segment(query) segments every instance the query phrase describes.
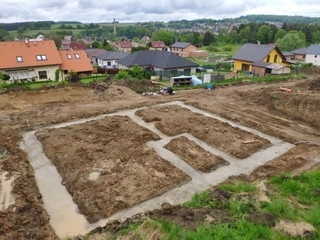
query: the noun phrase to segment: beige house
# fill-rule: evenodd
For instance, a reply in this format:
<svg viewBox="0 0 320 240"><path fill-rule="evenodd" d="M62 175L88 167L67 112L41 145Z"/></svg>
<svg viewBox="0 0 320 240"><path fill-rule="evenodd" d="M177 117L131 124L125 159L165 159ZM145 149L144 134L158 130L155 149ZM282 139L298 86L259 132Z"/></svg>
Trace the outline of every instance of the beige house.
<svg viewBox="0 0 320 240"><path fill-rule="evenodd" d="M191 43L181 42L177 42L170 46L171 50L171 52L176 54L180 56L185 58L192 57L206 57L208 56L208 52L204 50L197 50L197 48L193 45Z"/></svg>

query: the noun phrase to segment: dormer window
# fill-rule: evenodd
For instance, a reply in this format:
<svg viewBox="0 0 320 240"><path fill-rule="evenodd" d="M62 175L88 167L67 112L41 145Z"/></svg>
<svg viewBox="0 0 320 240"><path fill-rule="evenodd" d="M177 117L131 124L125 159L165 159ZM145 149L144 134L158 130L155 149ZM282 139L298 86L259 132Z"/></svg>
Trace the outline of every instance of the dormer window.
<svg viewBox="0 0 320 240"><path fill-rule="evenodd" d="M16 56L17 62L23 62L23 60L21 56L17 56L17 58Z"/></svg>
<svg viewBox="0 0 320 240"><path fill-rule="evenodd" d="M67 54L68 59L72 59L72 55L71 54Z"/></svg>
<svg viewBox="0 0 320 240"><path fill-rule="evenodd" d="M76 53L75 55L76 59L80 59L80 55Z"/></svg>
<svg viewBox="0 0 320 240"><path fill-rule="evenodd" d="M36 59L39 61L43 61L47 60L47 59L46 55L42 54L44 55L36 55Z"/></svg>

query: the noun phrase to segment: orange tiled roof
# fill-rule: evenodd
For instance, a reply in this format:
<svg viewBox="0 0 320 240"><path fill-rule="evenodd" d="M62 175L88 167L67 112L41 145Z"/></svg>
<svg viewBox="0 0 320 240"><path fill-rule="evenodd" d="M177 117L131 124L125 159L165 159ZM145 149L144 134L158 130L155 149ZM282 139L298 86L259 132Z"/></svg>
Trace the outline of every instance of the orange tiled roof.
<svg viewBox="0 0 320 240"><path fill-rule="evenodd" d="M93 71L93 69L92 65L91 65L86 53L85 50L60 50L59 52L62 62L63 62L61 68L63 70L68 70L68 71L72 70L76 72L84 72Z"/></svg>
<svg viewBox="0 0 320 240"><path fill-rule="evenodd" d="M42 41L28 41L27 43L24 41L20 41L0 42L0 69L7 69L29 67L43 66L54 65L58 65L62 64L62 62L55 44L53 40L46 40Z"/></svg>

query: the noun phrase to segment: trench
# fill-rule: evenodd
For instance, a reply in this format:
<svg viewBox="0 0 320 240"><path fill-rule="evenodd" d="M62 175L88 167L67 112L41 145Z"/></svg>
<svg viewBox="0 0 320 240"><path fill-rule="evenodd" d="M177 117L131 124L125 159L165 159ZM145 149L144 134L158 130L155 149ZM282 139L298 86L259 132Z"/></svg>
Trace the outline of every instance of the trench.
<svg viewBox="0 0 320 240"><path fill-rule="evenodd" d="M265 149L256 152L246 159L239 160L211 146L187 133L181 134L177 136L169 137L158 130L153 123L146 123L139 117L134 114L138 109L146 109L146 107L117 112L110 114L105 114L94 117L64 123L48 127L49 128L58 128L89 121L101 119L107 116L121 115L130 117L136 123L154 132L162 138L157 141L151 141L146 144L150 147L154 149L160 156L170 162L176 167L188 174L192 179L191 181L168 191L161 195L140 203L116 213L107 219L102 219L91 225L80 212L66 188L63 184L63 180L56 168L47 157L43 151L41 143L36 138L35 131L28 132L23 135L23 139L20 144L21 149L28 153L28 158L35 172L35 176L39 190L43 198L44 206L50 217L50 223L59 237L68 237L86 233L99 226L104 226L108 221L116 219L123 220L138 213L147 211L159 208L165 201L171 204L180 204L190 199L195 193L203 191L224 181L230 176L242 174L249 174L258 167L267 163L277 157L283 154L296 145L294 145L268 135L262 133L254 129L248 128L231 121L187 105L181 102L177 101L160 105L178 105L209 117L215 118L230 125L252 133L268 140L271 142L271 146ZM230 164L227 166L222 166L215 170L209 173L203 173L195 169L172 152L163 147L172 139L180 137L184 136L195 142L204 149L227 160ZM89 176L94 179L98 178L98 172L94 172Z"/></svg>

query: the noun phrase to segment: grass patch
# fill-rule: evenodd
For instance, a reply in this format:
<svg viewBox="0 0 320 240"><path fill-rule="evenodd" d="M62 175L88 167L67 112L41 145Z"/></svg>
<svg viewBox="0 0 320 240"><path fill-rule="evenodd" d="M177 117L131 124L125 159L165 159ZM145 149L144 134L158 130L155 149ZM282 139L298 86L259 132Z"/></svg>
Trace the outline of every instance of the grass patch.
<svg viewBox="0 0 320 240"><path fill-rule="evenodd" d="M251 192L253 193L258 191L256 190L258 190L256 186L252 184L242 183L244 182L240 182L236 184L223 184L220 186L220 190L221 189L237 193L244 192Z"/></svg>

